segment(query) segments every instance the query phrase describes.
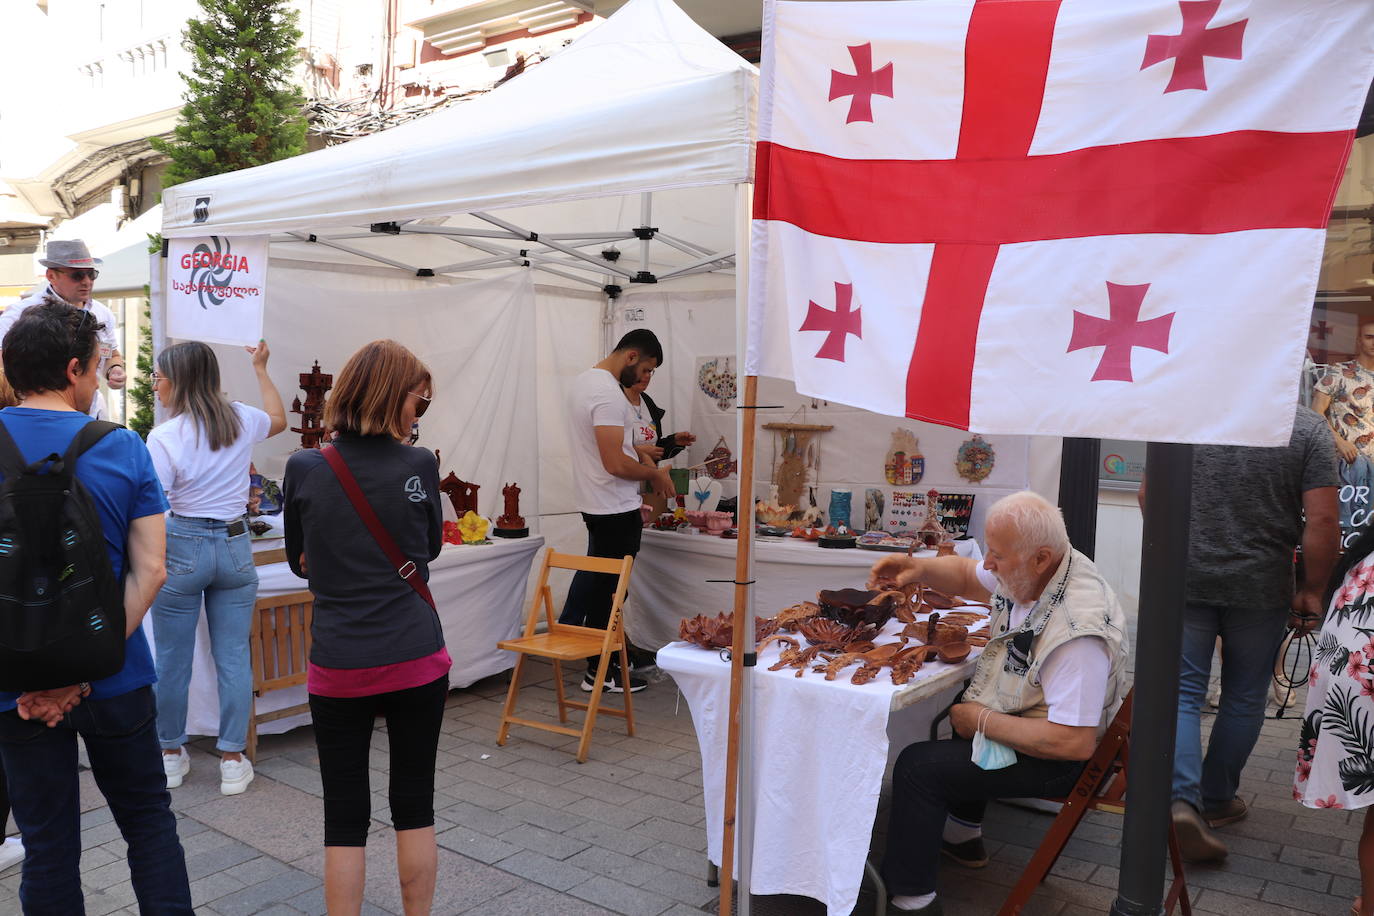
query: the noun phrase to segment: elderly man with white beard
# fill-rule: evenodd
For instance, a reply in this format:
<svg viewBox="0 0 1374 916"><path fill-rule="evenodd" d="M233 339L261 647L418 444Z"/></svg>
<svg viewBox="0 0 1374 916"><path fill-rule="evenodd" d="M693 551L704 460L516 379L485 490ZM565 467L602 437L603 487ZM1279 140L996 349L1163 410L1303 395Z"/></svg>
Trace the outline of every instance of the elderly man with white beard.
<svg viewBox="0 0 1374 916"><path fill-rule="evenodd" d="M893 793L882 873L896 910L938 916L943 911L935 889L940 854L973 869L988 864L980 829L988 799L1067 795L1126 692L1127 637L1125 616L1115 595L1088 558L1070 546L1060 511L1035 493L1021 491L993 504L985 521L985 558L982 564L965 557L916 558L893 556L880 560L871 570L870 587L900 587L917 582L991 606L990 639L978 660L971 683L949 714L955 738L911 744L901 753L893 772Z"/></svg>

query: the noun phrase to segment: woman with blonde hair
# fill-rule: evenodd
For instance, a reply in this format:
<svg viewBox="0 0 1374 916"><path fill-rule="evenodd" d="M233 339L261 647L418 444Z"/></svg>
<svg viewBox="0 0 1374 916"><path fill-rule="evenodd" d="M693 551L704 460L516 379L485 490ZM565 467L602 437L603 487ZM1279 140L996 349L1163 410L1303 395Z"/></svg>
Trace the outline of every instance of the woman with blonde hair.
<svg viewBox="0 0 1374 916"><path fill-rule="evenodd" d="M286 413L279 393L267 373L269 350L265 341L249 349L264 409L229 400L222 392L219 364L214 352L205 342L189 341L169 346L158 355L152 379L155 394L171 416L148 433L147 446L171 508L167 523L166 581L150 609L155 640L157 728L168 789L181 786L192 761L185 749L188 696L198 624L203 604L216 671L220 718L216 745L220 753L221 794L243 794L254 777L251 763L243 756L252 706L252 673L249 648L251 620L258 585L246 515L250 489L249 470L254 445L286 429Z"/></svg>
<svg viewBox="0 0 1374 916"><path fill-rule="evenodd" d="M430 370L407 349L393 340L367 343L346 362L326 403L324 423L337 437L321 450L300 450L288 460L284 481L287 556L294 572L308 578L315 597L308 688L324 794L325 902L330 914L359 914L365 885L365 848L371 816L369 753L375 717L385 718L390 749L389 797L404 911L409 916L430 912L438 867L433 804L435 763L451 664L428 583L428 565L442 547L442 520L437 463L433 453L404 444L433 397Z"/></svg>

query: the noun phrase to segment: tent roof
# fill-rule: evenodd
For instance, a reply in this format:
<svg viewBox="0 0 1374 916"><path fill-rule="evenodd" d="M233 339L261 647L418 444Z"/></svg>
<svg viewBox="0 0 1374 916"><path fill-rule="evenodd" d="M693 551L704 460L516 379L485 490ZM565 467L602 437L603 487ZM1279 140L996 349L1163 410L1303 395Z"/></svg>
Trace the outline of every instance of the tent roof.
<svg viewBox="0 0 1374 916"><path fill-rule="evenodd" d="M551 58L480 98L365 138L270 164L178 185L163 192L164 236L265 234L447 216L469 212L659 190L750 181L750 148L756 69L703 30L669 0L632 0L622 10ZM195 221L199 200L205 218Z"/></svg>

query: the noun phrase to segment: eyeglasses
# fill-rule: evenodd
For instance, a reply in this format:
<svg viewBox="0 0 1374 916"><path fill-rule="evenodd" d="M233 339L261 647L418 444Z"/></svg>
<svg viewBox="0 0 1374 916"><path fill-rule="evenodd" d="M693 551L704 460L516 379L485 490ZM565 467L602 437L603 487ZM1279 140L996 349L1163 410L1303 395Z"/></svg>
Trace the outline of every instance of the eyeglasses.
<svg viewBox="0 0 1374 916"><path fill-rule="evenodd" d="M73 280L78 281L88 278L93 281L97 279L99 275L99 270L95 269L67 269L63 272Z"/></svg>
<svg viewBox="0 0 1374 916"><path fill-rule="evenodd" d="M150 375L150 382L155 385L161 381L167 379L167 376L161 374L155 370L153 370Z"/></svg>
<svg viewBox="0 0 1374 916"><path fill-rule="evenodd" d="M415 412L416 419L423 417L429 407L432 397L423 395L417 392L408 392L408 396L413 396L418 399Z"/></svg>

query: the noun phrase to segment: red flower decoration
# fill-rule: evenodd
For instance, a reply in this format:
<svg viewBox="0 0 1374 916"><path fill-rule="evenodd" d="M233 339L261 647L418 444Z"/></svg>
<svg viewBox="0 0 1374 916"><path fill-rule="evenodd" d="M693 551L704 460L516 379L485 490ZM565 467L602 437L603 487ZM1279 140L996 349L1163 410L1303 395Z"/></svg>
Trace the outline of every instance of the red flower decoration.
<svg viewBox="0 0 1374 916"><path fill-rule="evenodd" d="M1315 799L1315 806L1319 808L1341 809L1343 806L1337 801L1336 796L1333 794L1324 799Z"/></svg>

